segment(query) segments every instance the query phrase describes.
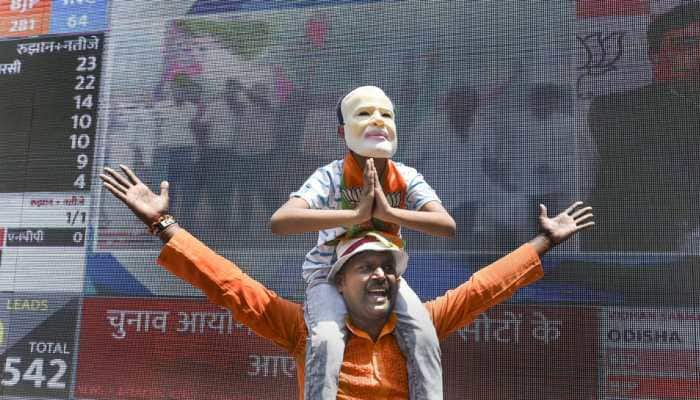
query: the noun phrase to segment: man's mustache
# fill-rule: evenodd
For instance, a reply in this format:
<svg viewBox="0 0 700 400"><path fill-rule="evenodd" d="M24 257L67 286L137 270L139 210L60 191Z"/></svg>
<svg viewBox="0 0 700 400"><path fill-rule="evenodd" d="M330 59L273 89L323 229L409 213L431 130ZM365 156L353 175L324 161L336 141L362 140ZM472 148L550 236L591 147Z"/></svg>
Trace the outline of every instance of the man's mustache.
<svg viewBox="0 0 700 400"><path fill-rule="evenodd" d="M385 278L382 282L378 282L374 283L370 282L367 287L367 290L370 290L381 289L389 291L390 287L389 283L388 283Z"/></svg>

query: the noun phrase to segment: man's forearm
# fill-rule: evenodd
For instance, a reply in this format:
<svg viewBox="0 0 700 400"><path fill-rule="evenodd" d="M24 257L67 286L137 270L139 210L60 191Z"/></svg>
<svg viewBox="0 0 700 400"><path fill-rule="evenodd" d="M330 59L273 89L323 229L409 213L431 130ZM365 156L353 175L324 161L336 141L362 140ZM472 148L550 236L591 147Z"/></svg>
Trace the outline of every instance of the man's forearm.
<svg viewBox="0 0 700 400"><path fill-rule="evenodd" d="M283 235L288 234L315 232L326 229L356 224L364 222L359 220L356 210L324 210L312 209L288 208L279 210L271 217L271 229L274 234L279 234Z"/></svg>
<svg viewBox="0 0 700 400"><path fill-rule="evenodd" d="M528 242L533 247L540 257L542 256L554 246L554 244L550 238L546 234L540 233Z"/></svg>
<svg viewBox="0 0 700 400"><path fill-rule="evenodd" d="M176 223L169 226L165 229L158 235L161 240L164 244L167 244L172 237L180 230L183 229L178 225L180 224Z"/></svg>
<svg viewBox="0 0 700 400"><path fill-rule="evenodd" d="M428 234L435 236L446 237L453 237L456 233L456 228L455 223L448 213L436 211L418 211L395 208L390 208L389 215L385 218L387 222L392 223Z"/></svg>

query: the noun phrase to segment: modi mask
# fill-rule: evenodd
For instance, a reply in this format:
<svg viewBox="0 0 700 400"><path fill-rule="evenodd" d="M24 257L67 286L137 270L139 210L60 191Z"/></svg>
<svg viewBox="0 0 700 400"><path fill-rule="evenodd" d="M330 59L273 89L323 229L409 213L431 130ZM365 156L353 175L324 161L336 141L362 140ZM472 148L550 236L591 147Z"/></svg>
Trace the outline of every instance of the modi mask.
<svg viewBox="0 0 700 400"><path fill-rule="evenodd" d="M392 102L380 88L372 86L365 86L354 89L341 100L340 107L344 124L344 138L350 150L363 157L382 158L391 158L397 150L397 138L394 117L394 108Z"/></svg>

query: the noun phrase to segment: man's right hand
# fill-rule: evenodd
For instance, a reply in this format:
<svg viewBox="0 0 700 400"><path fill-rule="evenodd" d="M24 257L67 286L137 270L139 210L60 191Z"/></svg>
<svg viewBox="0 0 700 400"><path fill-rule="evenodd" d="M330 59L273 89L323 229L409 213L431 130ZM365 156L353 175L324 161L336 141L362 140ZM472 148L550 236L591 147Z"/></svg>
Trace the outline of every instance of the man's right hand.
<svg viewBox="0 0 700 400"><path fill-rule="evenodd" d="M100 174L104 187L131 209L135 215L149 227L168 211L169 196L168 191L169 185L167 181L160 182L161 192L159 196L154 193L135 175L133 171L124 165L119 165L125 176L110 168L104 167L104 174Z"/></svg>
<svg viewBox="0 0 700 400"><path fill-rule="evenodd" d="M363 176L363 186L361 198L355 210L357 215L357 223L360 224L365 222L371 220L373 212L374 202L375 198L374 193L375 180L377 175L372 158L366 159Z"/></svg>
<svg viewBox="0 0 700 400"><path fill-rule="evenodd" d="M575 234L582 230L590 228L595 224L593 218L592 207L582 207L584 203L578 200L561 213L553 217L548 217L546 205L540 204L540 212L539 221L541 233L539 234L529 242L535 249L538 254L542 256L553 247L566 240Z"/></svg>

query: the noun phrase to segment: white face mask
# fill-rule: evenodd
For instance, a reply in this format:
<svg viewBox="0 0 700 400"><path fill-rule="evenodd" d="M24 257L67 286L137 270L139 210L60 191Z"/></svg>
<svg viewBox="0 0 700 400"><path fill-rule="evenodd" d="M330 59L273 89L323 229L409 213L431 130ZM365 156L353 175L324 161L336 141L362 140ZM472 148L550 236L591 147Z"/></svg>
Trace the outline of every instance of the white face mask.
<svg viewBox="0 0 700 400"><path fill-rule="evenodd" d="M344 137L348 147L354 152L363 157L382 158L390 158L395 154L398 142L394 117L394 108L392 102L381 89L373 86L365 86L354 89L341 101L341 110L344 122Z"/></svg>

